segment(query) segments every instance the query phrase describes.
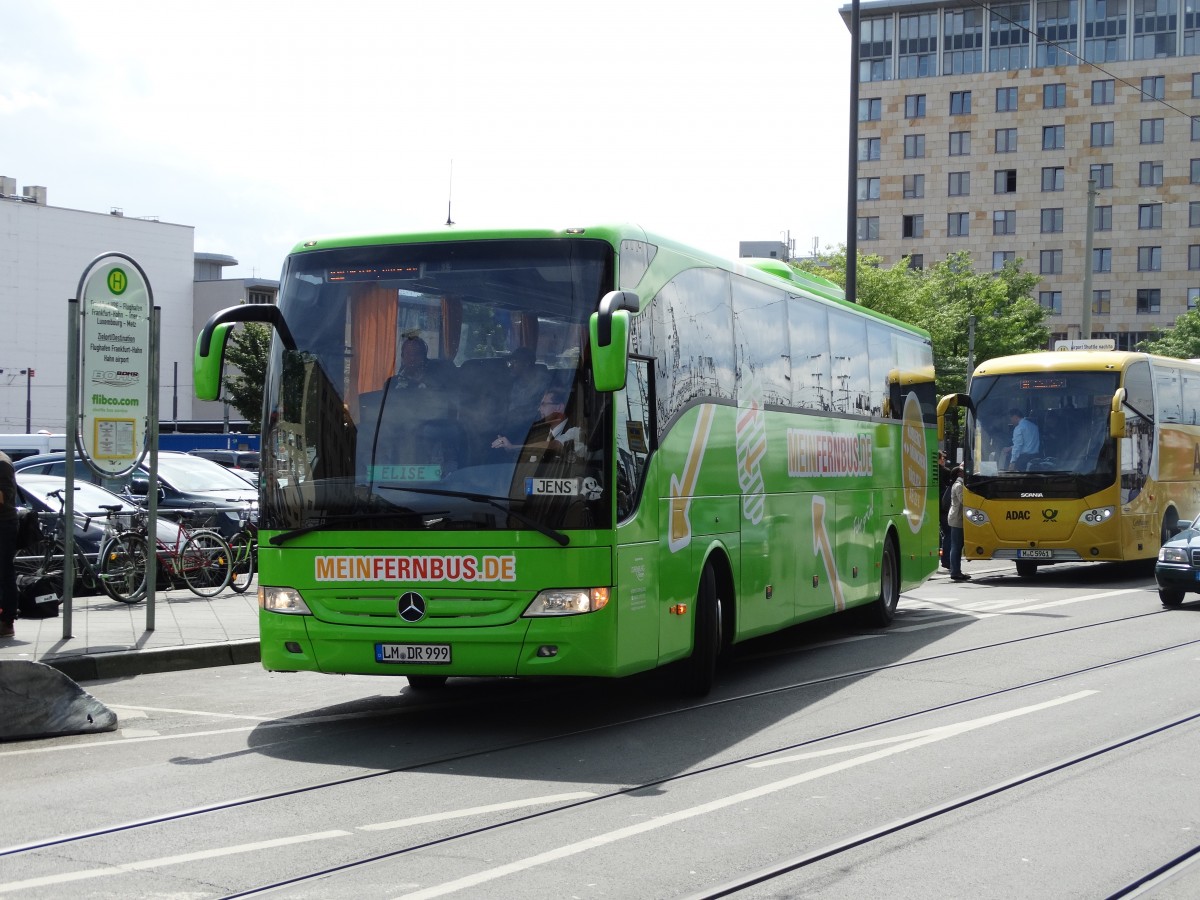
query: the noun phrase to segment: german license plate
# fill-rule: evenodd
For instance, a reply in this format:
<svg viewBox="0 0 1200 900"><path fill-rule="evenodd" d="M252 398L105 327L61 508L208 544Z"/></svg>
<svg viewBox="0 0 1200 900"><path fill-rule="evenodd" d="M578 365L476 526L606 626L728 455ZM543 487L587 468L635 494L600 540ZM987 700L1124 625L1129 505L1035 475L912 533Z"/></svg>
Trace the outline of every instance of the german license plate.
<svg viewBox="0 0 1200 900"><path fill-rule="evenodd" d="M451 644L407 644L381 643L375 645L376 662L383 663L430 664L448 664L452 662Z"/></svg>
<svg viewBox="0 0 1200 900"><path fill-rule="evenodd" d="M1027 549L1018 551L1019 558L1028 559L1053 559L1053 553L1051 550L1039 549Z"/></svg>

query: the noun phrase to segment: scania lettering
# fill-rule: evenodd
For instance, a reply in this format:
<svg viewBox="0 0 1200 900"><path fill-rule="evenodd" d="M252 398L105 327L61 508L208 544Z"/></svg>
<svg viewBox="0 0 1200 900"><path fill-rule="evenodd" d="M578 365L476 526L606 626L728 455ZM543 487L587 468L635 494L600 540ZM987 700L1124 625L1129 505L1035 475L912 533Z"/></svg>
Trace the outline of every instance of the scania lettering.
<svg viewBox="0 0 1200 900"><path fill-rule="evenodd" d="M415 688L435 687L449 676L623 676L675 662L680 683L694 693L709 690L718 655L733 643L854 607L874 626L890 622L901 591L921 584L937 566L937 496L930 478L936 411L929 335L845 301L837 286L774 261L724 261L634 228L602 226L564 230L454 231L306 240L284 262L278 305L243 305L216 313L198 338L195 377L198 396L216 397L224 340L235 322L260 321L275 329L267 366L262 436L259 576L261 659L267 669L406 676Z"/></svg>

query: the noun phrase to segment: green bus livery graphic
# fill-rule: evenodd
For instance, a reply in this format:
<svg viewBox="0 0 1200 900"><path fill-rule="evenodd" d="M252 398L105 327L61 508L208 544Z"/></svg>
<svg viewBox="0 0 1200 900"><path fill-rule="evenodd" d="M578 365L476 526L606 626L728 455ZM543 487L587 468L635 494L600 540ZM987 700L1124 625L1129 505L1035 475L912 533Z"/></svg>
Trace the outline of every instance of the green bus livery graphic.
<svg viewBox="0 0 1200 900"><path fill-rule="evenodd" d="M716 659L730 644L852 607L879 627L893 619L900 592L922 583L937 565L936 487L929 479L936 409L929 335L844 301L838 288L774 261L725 261L633 227L604 225L566 230L456 231L306 240L285 261L277 306L221 310L197 340L195 385L204 400L219 392L222 343L237 321L263 321L275 328L265 387L260 516L260 649L267 669L407 676L419 688L459 675L626 675L674 662L682 686L700 694L712 685Z"/></svg>

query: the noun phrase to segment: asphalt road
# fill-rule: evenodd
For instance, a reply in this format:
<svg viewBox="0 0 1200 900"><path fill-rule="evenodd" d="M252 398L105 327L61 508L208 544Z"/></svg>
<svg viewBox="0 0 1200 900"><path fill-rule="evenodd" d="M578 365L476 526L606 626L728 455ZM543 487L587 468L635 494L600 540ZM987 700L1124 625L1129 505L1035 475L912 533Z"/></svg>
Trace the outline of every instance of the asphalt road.
<svg viewBox="0 0 1200 900"><path fill-rule="evenodd" d="M413 693L402 679L270 674L253 664L88 683L86 688L121 716L118 732L0 745L7 815L0 820L0 897L244 896L271 889L287 897L947 897L1079 897L1200 895L1200 867L1187 865L1200 844L1200 601L1163 611L1147 567L1085 566L1051 570L1025 583L1008 567L958 586L940 576L902 599L899 620L887 631L863 631L843 619L741 644L709 699L681 702L662 673L618 682L455 679L441 692Z"/></svg>

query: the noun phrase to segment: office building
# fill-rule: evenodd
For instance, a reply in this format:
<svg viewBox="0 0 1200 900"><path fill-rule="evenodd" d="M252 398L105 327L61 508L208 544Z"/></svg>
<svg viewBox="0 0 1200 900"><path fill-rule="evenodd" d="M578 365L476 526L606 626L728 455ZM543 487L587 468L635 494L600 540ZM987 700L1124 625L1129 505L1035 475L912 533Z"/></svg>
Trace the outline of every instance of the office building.
<svg viewBox="0 0 1200 900"><path fill-rule="evenodd" d="M970 251L977 271L1001 268L1007 260L1023 259L1023 270L1041 275L1035 296L1049 312L1047 323L1056 338L1078 338L1083 321L1086 266L1090 268L1091 333L1125 350L1169 325L1200 300L1200 5L1194 0L1032 0L1001 3L901 0L860 3L857 133L856 232L860 254L879 254L887 265L909 256L912 266L927 266L956 250ZM1089 180L1095 187L1091 235L1088 225ZM852 7L847 3L840 12L849 27Z"/></svg>

